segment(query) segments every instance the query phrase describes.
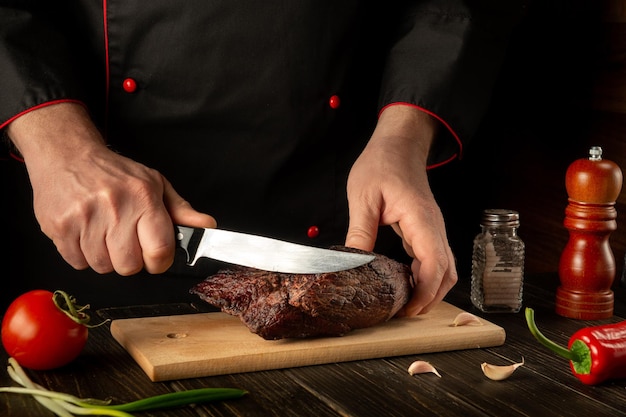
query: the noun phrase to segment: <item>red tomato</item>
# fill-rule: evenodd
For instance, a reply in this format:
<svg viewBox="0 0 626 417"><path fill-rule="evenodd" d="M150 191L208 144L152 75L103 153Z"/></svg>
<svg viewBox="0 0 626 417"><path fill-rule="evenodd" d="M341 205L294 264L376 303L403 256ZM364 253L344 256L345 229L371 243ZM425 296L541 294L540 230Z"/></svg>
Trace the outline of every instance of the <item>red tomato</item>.
<svg viewBox="0 0 626 417"><path fill-rule="evenodd" d="M21 295L12 302L6 312L2 321L1 332L2 343L7 353L14 358L21 366L36 370L47 370L57 368L67 364L76 358L82 350L87 340L88 334L88 328L84 325L76 322L69 317L54 304L52 292L45 290L32 290Z"/></svg>

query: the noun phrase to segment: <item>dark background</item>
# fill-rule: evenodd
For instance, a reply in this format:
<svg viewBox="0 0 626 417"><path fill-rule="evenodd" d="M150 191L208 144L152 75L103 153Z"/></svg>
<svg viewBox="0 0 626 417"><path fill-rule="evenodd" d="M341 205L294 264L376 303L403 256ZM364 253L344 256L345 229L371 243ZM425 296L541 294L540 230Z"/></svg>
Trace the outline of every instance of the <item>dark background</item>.
<svg viewBox="0 0 626 417"><path fill-rule="evenodd" d="M569 236L562 225L567 199L564 182L567 166L576 159L587 157L589 147L595 145L603 147L605 157L626 168L626 155L623 137L626 132L626 11L626 1L565 1L543 0L531 4L526 18L515 32L490 108L474 141L465 151L463 159L431 172L432 185L447 220L449 237L458 261L460 279L468 280L471 266L472 239L479 231L480 212L486 208L508 208L520 211L521 224L519 234L526 244L526 274L557 272L560 254ZM24 291L35 288L63 289L76 296L81 303L91 302L93 308L141 303L145 304L197 300L179 289L189 288L198 281L198 277L149 276L119 277L114 274L99 275L89 271L75 271L62 260L51 243L42 233L35 242L25 242L20 235L31 236L39 229L32 212L30 189L23 164L7 159L0 161L0 217L3 221L0 256L1 273L0 308L3 312L11 300ZM618 230L610 236L619 275L622 271L626 239L626 198L623 192L617 202ZM562 230L560 241L543 239L547 230Z"/></svg>
<svg viewBox="0 0 626 417"><path fill-rule="evenodd" d="M511 208L519 211L521 224L519 234L526 244L526 274L557 272L560 255L570 235L562 225L567 201L565 175L567 168L574 160L587 157L590 146L602 146L604 159L615 161L622 169L626 169L626 146L623 139L626 132L626 2L622 0L584 1L559 1L547 0L533 2L525 19L515 33L489 111L475 140L459 163L432 173L433 182L446 217L451 241L458 259L461 279L469 279L472 239L479 230L480 212L486 208ZM626 195L622 192L616 204L618 227L610 239L617 263L618 281L623 269L624 250L626 246ZM548 231L562 230L557 241Z"/></svg>

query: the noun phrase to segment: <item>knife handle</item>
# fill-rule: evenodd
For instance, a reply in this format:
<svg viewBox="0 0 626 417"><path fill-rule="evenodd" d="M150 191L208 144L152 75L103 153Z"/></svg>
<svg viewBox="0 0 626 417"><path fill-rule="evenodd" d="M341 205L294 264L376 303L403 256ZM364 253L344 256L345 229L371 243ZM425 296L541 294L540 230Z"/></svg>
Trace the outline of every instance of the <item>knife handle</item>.
<svg viewBox="0 0 626 417"><path fill-rule="evenodd" d="M202 237L204 232L204 229L175 225L175 239L180 248L184 249L186 256L186 261L187 265L193 266L196 261L195 256Z"/></svg>

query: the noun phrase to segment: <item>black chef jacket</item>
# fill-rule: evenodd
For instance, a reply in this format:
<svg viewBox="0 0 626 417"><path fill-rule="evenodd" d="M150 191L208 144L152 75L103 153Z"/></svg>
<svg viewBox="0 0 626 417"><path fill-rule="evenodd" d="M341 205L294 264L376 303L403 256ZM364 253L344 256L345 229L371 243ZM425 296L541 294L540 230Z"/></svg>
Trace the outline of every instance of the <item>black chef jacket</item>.
<svg viewBox="0 0 626 417"><path fill-rule="evenodd" d="M507 37L522 8L517 2L483 1L402 1L368 2L333 0L234 0L212 1L67 0L62 2L0 0L0 129L27 111L56 102L73 101L85 104L113 149L160 171L196 209L214 215L220 228L240 230L320 246L343 243L347 227L346 177L350 168L372 131L378 114L385 106L397 104L416 106L440 119L442 128L429 159L433 166L461 156L463 144L472 136L484 111L505 50Z"/></svg>

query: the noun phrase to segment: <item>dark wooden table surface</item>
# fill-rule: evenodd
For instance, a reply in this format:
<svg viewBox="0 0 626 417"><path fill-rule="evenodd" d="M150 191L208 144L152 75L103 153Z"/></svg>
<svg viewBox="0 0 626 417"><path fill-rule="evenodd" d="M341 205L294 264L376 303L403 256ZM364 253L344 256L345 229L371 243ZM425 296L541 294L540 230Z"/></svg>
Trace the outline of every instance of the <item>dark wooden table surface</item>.
<svg viewBox="0 0 626 417"><path fill-rule="evenodd" d="M505 345L499 347L417 355L286 369L171 381L160 383L151 382L130 356L112 337L107 326L92 330L86 349L74 363L60 370L29 373L33 380L49 389L71 393L80 397L112 398L114 402L124 402L163 393L201 387L239 387L250 392L241 399L138 414L148 416L431 416L614 416L626 414L626 380L615 381L597 386L585 386L572 375L566 360L557 357L538 344L527 329L522 311L516 314L481 315L504 328L507 334ZM554 274L526 276L524 304L535 309L538 326L549 337L564 345L574 331L586 325L621 321L626 315L626 291L616 287L615 316L609 319L591 322L563 318L554 313L554 292L559 280ZM36 417L53 415L29 397L11 394L0 394L0 416ZM195 307L185 304L100 310L100 314L115 318L137 316L190 313ZM486 378L479 367L484 362L504 366L520 361L523 356L525 363L508 380L496 382ZM475 314L468 299L468 282L461 282L448 296L447 301ZM410 376L407 372L408 365L415 360L429 361L437 368L442 378L429 374ZM5 371L0 369L0 385L14 385ZM6 353L1 351L0 360L6 364Z"/></svg>

